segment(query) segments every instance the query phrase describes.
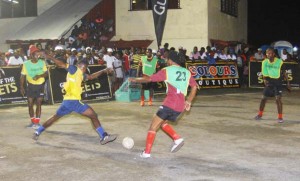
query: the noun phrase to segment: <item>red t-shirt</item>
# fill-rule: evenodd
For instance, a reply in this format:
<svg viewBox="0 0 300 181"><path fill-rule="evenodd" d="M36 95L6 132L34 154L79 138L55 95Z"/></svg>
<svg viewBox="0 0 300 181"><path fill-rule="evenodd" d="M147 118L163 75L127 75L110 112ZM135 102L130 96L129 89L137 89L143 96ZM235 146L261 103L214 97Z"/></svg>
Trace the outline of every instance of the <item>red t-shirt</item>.
<svg viewBox="0 0 300 181"><path fill-rule="evenodd" d="M183 112L185 108L185 95L180 92L178 93L176 88L170 84L168 82L168 91L166 97L163 102L163 105L168 107L178 112ZM152 82L160 82L166 80L166 71L167 70L163 69L161 70L155 74L151 75L150 78ZM197 86L197 84L194 78L192 76L189 81L189 86L193 87L196 86Z"/></svg>

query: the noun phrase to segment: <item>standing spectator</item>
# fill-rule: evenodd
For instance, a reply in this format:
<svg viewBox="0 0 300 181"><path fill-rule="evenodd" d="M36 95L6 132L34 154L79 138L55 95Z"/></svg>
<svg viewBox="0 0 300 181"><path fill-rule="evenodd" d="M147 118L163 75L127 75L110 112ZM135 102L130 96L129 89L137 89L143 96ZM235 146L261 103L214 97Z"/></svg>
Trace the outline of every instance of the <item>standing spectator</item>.
<svg viewBox="0 0 300 181"><path fill-rule="evenodd" d="M123 63L124 71L125 78L127 78L129 76L130 64L129 59L130 53L128 49L126 49L124 50L123 61L124 59Z"/></svg>
<svg viewBox="0 0 300 181"><path fill-rule="evenodd" d="M113 67L115 72L115 76L116 76L114 84L113 92L117 91L121 85L122 85L124 76L123 65L123 55L121 51L118 51L116 54L116 58L113 63Z"/></svg>
<svg viewBox="0 0 300 181"><path fill-rule="evenodd" d="M113 57L113 52L112 48L107 48L107 55L103 55L105 56L103 58L106 63L107 68L113 69L113 63L115 60L116 59L114 55ZM108 72L108 77L110 85L113 89L114 86L115 78L115 74L114 72L110 72L109 74ZM111 91L113 91L112 93L114 94L114 90Z"/></svg>
<svg viewBox="0 0 300 181"><path fill-rule="evenodd" d="M130 63L130 73L129 77L137 77L139 73L137 70L138 68L139 62L141 58L142 55L143 57L143 54L141 54L141 50L140 48L136 48L136 50L132 57L132 61Z"/></svg>
<svg viewBox="0 0 300 181"><path fill-rule="evenodd" d="M77 50L74 48L72 48L71 51L71 55L68 57L67 62L69 65L76 65L78 63Z"/></svg>
<svg viewBox="0 0 300 181"><path fill-rule="evenodd" d="M262 66L261 70L265 87L263 92L263 96L260 103L258 115L254 118L257 120L261 120L263 115L263 113L265 106L268 97L274 97L275 95L276 100L278 115L278 123L283 123L283 108L281 99L282 93L282 81L285 80L287 81L287 87L289 91L291 89L290 85L285 68L283 66L283 61L275 56L275 52L273 48L269 48L266 52L267 58L262 62Z"/></svg>
<svg viewBox="0 0 300 181"><path fill-rule="evenodd" d="M32 44L29 48L30 52L30 59L24 63L22 69L21 73L20 86L20 90L22 95L25 96L25 91L24 87L25 81L26 78L27 86L26 93L28 101L29 114L31 121L31 123L27 126L33 128L37 128L40 126L39 121L40 123L41 113L41 108L44 95L44 89L45 77L47 77L47 69L45 61L37 58L40 56L40 50L33 45ZM36 111L34 111L34 104L36 104Z"/></svg>

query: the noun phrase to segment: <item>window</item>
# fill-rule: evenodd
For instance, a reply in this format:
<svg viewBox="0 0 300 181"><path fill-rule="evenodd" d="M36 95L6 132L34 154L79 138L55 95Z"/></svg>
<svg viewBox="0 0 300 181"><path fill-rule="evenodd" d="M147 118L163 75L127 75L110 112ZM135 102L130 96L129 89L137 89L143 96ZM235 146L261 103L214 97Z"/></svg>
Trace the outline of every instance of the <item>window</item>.
<svg viewBox="0 0 300 181"><path fill-rule="evenodd" d="M28 17L37 16L37 0L0 0L0 18L11 18L24 17Z"/></svg>
<svg viewBox="0 0 300 181"><path fill-rule="evenodd" d="M238 0L221 0L221 12L222 12L229 15L236 17L238 16Z"/></svg>
<svg viewBox="0 0 300 181"><path fill-rule="evenodd" d="M152 10L152 0L130 0L130 10L134 11L143 10ZM169 0L168 3L168 9L179 9L180 7L180 0Z"/></svg>

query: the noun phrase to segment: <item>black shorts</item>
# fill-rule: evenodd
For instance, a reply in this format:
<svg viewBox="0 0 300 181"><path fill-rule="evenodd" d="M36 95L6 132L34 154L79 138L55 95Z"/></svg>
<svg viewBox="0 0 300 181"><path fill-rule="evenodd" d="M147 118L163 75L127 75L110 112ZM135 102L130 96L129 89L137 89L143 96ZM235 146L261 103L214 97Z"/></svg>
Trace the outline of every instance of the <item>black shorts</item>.
<svg viewBox="0 0 300 181"><path fill-rule="evenodd" d="M36 85L28 83L27 88L27 97L30 98L39 98L44 96L44 92L45 84Z"/></svg>
<svg viewBox="0 0 300 181"><path fill-rule="evenodd" d="M281 96L282 94L282 85L269 85L265 87L263 91L263 95L266 97L270 97Z"/></svg>
<svg viewBox="0 0 300 181"><path fill-rule="evenodd" d="M154 84L154 82L151 82L147 83L142 83L142 88L145 90L154 89L155 82Z"/></svg>
<svg viewBox="0 0 300 181"><path fill-rule="evenodd" d="M164 106L160 106L158 111L157 111L156 115L162 119L162 120L166 120L174 122L181 113L182 112L178 112L173 110L168 107Z"/></svg>

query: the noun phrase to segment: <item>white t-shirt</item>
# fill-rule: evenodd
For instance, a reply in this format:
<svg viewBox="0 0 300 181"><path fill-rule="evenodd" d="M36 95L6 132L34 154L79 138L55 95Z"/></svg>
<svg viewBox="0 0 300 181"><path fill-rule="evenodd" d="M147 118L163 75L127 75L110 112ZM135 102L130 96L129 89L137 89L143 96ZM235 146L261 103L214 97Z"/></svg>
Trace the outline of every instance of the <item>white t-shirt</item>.
<svg viewBox="0 0 300 181"><path fill-rule="evenodd" d="M122 65L122 61L118 59L115 59L113 63L114 68L116 73L116 77L119 78L123 78L123 72Z"/></svg>
<svg viewBox="0 0 300 181"><path fill-rule="evenodd" d="M114 62L116 58L114 56L104 55L103 60L106 62L107 68L113 68L113 62Z"/></svg>
<svg viewBox="0 0 300 181"><path fill-rule="evenodd" d="M17 59L15 56L11 56L8 61L8 65L19 65L23 64L23 59L19 56Z"/></svg>

